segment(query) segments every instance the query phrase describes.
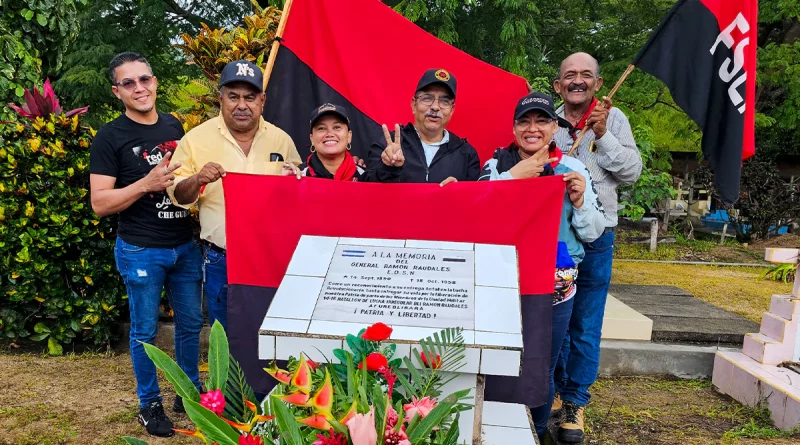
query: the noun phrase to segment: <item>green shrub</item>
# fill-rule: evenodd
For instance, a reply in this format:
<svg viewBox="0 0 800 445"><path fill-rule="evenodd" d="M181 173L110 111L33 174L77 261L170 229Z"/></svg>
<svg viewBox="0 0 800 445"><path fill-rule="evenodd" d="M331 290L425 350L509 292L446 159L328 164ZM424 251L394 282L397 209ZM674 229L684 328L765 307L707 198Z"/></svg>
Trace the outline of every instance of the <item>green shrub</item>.
<svg viewBox="0 0 800 445"><path fill-rule="evenodd" d="M67 116L80 110L62 113L55 97L44 97L35 92L38 108L19 121L0 125L0 336L13 340L47 341L50 354L61 354L62 345L77 339L101 344L110 341L112 325L120 315L120 309L126 298L120 278L114 266L113 247L115 218L99 219L92 210L89 201L89 153L94 130L81 126L80 115ZM52 106L42 108L42 100L50 100ZM43 91L53 93L48 84Z"/></svg>

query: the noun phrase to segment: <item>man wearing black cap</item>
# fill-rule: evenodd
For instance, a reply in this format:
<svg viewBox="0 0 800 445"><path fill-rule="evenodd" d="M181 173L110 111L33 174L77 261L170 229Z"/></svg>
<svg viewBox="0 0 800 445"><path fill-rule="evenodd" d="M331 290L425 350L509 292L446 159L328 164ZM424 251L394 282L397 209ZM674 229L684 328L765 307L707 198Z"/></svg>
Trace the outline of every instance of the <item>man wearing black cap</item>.
<svg viewBox="0 0 800 445"><path fill-rule="evenodd" d="M221 73L219 98L221 117L213 118L188 132L178 145L172 162L181 162L181 167L174 171L175 185L166 189L173 202L185 208L198 204L202 238L206 260L204 264L204 284L210 323L219 320L223 327L227 327L227 279L224 193L220 179L228 172L280 175L285 161L299 166L301 160L292 140L285 132L262 118L264 99L262 70L256 65L244 59L227 64Z"/></svg>
<svg viewBox="0 0 800 445"><path fill-rule="evenodd" d="M456 80L452 73L444 69L430 69L424 73L417 86L411 105L415 121L400 128L400 134L394 134L394 140L400 137L405 160L399 182L416 183L437 183L444 185L450 182L477 180L481 169L477 150L465 140L448 131L446 127L454 112L456 96ZM375 169L380 178L392 176L396 167L386 165L381 159L388 145L385 137L370 146L367 163L369 167Z"/></svg>

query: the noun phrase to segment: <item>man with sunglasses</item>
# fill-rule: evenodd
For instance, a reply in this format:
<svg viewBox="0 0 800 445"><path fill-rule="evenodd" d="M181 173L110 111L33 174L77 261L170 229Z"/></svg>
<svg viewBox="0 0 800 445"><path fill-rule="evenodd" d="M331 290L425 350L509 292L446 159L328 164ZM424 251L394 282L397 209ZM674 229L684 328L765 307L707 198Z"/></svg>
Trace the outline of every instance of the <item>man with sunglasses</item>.
<svg viewBox="0 0 800 445"><path fill-rule="evenodd" d="M618 204L616 189L619 184L632 184L638 179L642 168L642 160L634 139L628 119L620 109L611 107L611 100L604 97L602 103L595 98L603 83L597 60L587 53L575 53L563 60L553 87L565 102L556 110L559 116L569 122L570 128L559 128L554 138L564 152L570 149L581 131L588 131L573 155L585 165L598 192L598 197L604 209L605 229L602 235L592 242L584 243L585 258L578 267L577 290L567 338L563 344L555 376L557 396L552 409L557 412L563 407L564 416L558 431L559 442L580 443L584 438L584 412L590 398L589 388L596 380L599 367L601 333L607 296L611 278Z"/></svg>
<svg viewBox="0 0 800 445"><path fill-rule="evenodd" d="M414 122L401 127L401 146L397 146L396 150L402 150L405 159L400 176L400 182L415 183L438 183L443 186L450 182L463 181L477 181L480 174L481 166L476 149L464 139L445 129L455 110L456 90L456 79L453 74L444 69L430 69L425 72L418 83L411 105ZM384 137L370 146L367 163L370 168L375 168L379 177L395 178L400 167L388 166L380 159L388 145ZM395 134L394 141L399 135Z"/></svg>
<svg viewBox="0 0 800 445"><path fill-rule="evenodd" d="M203 322L201 305L202 257L199 245L193 241L189 212L173 205L164 190L174 182L174 171L181 163L170 163L170 158L184 132L180 123L171 115L157 112L155 108L157 81L146 59L137 53L128 52L117 55L110 61L108 73L112 84L112 92L124 105L125 113L99 129L92 143L90 161L91 205L97 216L120 215L115 250L117 267L126 286L130 316L130 351L140 406L138 419L149 434L162 437L173 436L173 424L164 412L155 366L146 354L142 343L153 344L157 331L161 296L165 289L175 316L175 353L177 363L199 390L201 386L198 373L199 337ZM183 404L177 398L173 410L183 413Z"/></svg>

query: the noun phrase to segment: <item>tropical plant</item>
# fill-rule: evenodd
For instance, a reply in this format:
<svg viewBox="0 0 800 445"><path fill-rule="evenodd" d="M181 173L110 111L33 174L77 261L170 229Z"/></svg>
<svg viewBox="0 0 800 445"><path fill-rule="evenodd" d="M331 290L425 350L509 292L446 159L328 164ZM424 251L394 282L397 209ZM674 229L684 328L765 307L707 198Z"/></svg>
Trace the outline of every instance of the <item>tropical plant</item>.
<svg viewBox="0 0 800 445"><path fill-rule="evenodd" d="M98 219L88 204L90 146L94 131L81 125L82 108L63 113L48 81L41 90L24 91L25 104L13 107L19 120L0 125L0 244L0 292L4 301L0 307L0 335L12 341L47 341L50 354L61 354L63 344L79 339L100 343L108 343L125 298L120 279L114 268L113 249L113 219Z"/></svg>
<svg viewBox="0 0 800 445"><path fill-rule="evenodd" d="M186 131L208 119L218 115L219 103L217 86L222 69L230 62L238 60L249 60L261 67L268 56L282 12L274 7L261 8L254 2L256 13L243 19L244 25L229 30L224 28L214 29L203 23L199 32L195 37L187 33L180 34L183 44L173 45L182 51L187 58L189 63L199 68L205 78L190 81L189 86L196 91L186 94L174 92L184 100L188 100L189 106L178 110L174 114L182 123Z"/></svg>
<svg viewBox="0 0 800 445"><path fill-rule="evenodd" d="M210 340L208 393L201 395L173 360L154 346L145 344L146 353L174 386L177 394L184 398L188 415L197 427L194 431L175 430L181 433L220 445L251 444L255 445L272 444L298 445L307 444L365 445L428 444L455 445L459 434L457 421L460 412L471 407L463 403L470 390L462 390L441 398L441 387L449 380L442 378L463 365L464 347L461 329L448 329L420 341L421 353L414 349L415 361L393 357L396 346L382 344L390 338L391 328L379 322L346 339L349 350L336 349L333 355L343 363L333 364L317 364L301 353L298 359L290 357L286 371L274 364L264 370L277 380L278 384L267 400L260 406L254 401L235 360L229 356L227 340L223 329L217 321L212 328ZM125 437L126 442L133 444L144 443L136 439ZM238 407L228 411L233 401ZM404 370L398 368L402 364L408 367Z"/></svg>
<svg viewBox="0 0 800 445"><path fill-rule="evenodd" d="M777 264L766 271L761 277L761 279L769 278L775 281L779 281L786 283L794 282L796 275L797 264Z"/></svg>
<svg viewBox="0 0 800 445"><path fill-rule="evenodd" d="M68 47L78 34L79 27L75 19L79 7L86 4L86 0L8 0L0 3L0 120L8 118L10 114L5 107L6 103L20 100L27 86L41 81L42 75L54 74L61 66L62 59Z"/></svg>
<svg viewBox="0 0 800 445"><path fill-rule="evenodd" d="M653 132L646 125L634 128L634 136L640 153L642 157L642 171L637 181L632 185L624 185L619 188L619 193L621 197L619 215L629 217L635 221L640 220L646 212L653 210L668 198L674 197L676 192L672 185L672 178L668 172L658 170L658 158L654 156L654 149L650 141Z"/></svg>

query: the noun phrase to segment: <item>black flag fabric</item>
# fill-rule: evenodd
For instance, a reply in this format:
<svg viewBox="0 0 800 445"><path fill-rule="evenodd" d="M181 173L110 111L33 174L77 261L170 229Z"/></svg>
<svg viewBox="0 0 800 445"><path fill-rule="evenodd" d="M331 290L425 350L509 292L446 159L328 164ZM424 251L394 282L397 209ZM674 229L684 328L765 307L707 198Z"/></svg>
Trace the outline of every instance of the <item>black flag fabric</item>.
<svg viewBox="0 0 800 445"><path fill-rule="evenodd" d="M754 136L758 0L678 0L632 63L637 67L661 80L668 86L675 101L703 131L702 149L714 172L716 186L724 203L733 204L738 198L739 193L742 161L755 154Z"/></svg>

